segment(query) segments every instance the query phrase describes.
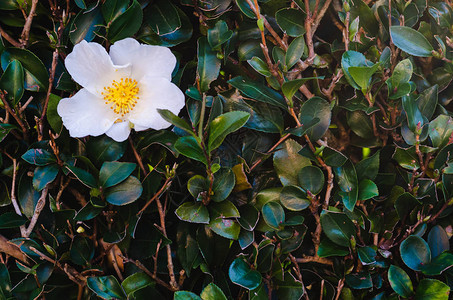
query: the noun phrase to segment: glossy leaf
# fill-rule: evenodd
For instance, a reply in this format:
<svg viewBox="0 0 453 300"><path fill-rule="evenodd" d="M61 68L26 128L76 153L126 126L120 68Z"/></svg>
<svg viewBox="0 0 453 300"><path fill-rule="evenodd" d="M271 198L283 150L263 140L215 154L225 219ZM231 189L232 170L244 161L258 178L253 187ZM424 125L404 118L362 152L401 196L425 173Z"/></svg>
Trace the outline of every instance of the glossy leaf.
<svg viewBox="0 0 453 300"><path fill-rule="evenodd" d="M157 109L157 110L163 119L188 133L193 135L193 128L184 120L180 118L169 110L165 109Z"/></svg>
<svg viewBox="0 0 453 300"><path fill-rule="evenodd" d="M319 79L323 79L323 77L304 77L306 78L297 79L289 81L284 82L282 85L282 91L284 95L285 95L287 99L292 99L294 95L299 89L302 85L308 81L313 80Z"/></svg>
<svg viewBox="0 0 453 300"><path fill-rule="evenodd" d="M279 203L274 201L270 201L263 205L262 210L262 215L266 223L271 227L275 229L278 229L285 219L285 214L283 209Z"/></svg>
<svg viewBox="0 0 453 300"><path fill-rule="evenodd" d="M295 38L290 44L285 55L285 63L288 70L292 68L301 58L304 53L305 45L305 40L303 36L302 36Z"/></svg>
<svg viewBox="0 0 453 300"><path fill-rule="evenodd" d="M207 165L207 161L202 149L196 137L190 136L185 136L180 138L179 138L174 145L176 150L182 154L190 158L194 159L203 163Z"/></svg>
<svg viewBox="0 0 453 300"><path fill-rule="evenodd" d="M87 285L95 294L104 299L126 299L126 296L123 291L117 280L112 274L108 276L94 277L87 277Z"/></svg>
<svg viewBox="0 0 453 300"><path fill-rule="evenodd" d="M27 219L22 216L17 215L15 212L7 212L0 215L0 229L13 228L15 228L24 225L27 221Z"/></svg>
<svg viewBox="0 0 453 300"><path fill-rule="evenodd" d="M305 209L310 206L311 202L307 198L306 194L300 187L288 185L283 188L280 195L280 202L283 206L289 210L294 211L299 211Z"/></svg>
<svg viewBox="0 0 453 300"><path fill-rule="evenodd" d="M205 287L200 295L202 300L217 300L217 299L221 300L225 300L227 299L223 292L218 286L213 283L210 283Z"/></svg>
<svg viewBox="0 0 453 300"><path fill-rule="evenodd" d="M220 21L217 21L214 27L208 30L207 39L212 49L218 49L220 45L221 45L228 41L233 35L233 31L229 30L226 22L222 20L218 20Z"/></svg>
<svg viewBox="0 0 453 300"><path fill-rule="evenodd" d="M95 188L97 187L97 183L96 180L93 175L86 171L80 168L71 166L69 165L64 166L79 180L88 187Z"/></svg>
<svg viewBox="0 0 453 300"><path fill-rule="evenodd" d="M391 265L388 272L388 278L391 286L394 291L399 295L403 297L407 298L413 295L414 291L411 279L410 278L404 270L394 265Z"/></svg>
<svg viewBox="0 0 453 300"><path fill-rule="evenodd" d="M335 243L341 246L349 247L351 237L355 236L355 226L346 214L342 213L323 211L321 215L321 222L323 231L330 240Z"/></svg>
<svg viewBox="0 0 453 300"><path fill-rule="evenodd" d="M208 209L202 203L198 202L186 202L177 208L175 212L176 214L181 220L193 223L199 223L208 224L210 219Z"/></svg>
<svg viewBox="0 0 453 300"><path fill-rule="evenodd" d="M230 239L236 240L238 239L241 228L239 224L232 219L222 218L211 218L210 222L208 227L214 232L219 235L225 238Z"/></svg>
<svg viewBox="0 0 453 300"><path fill-rule="evenodd" d="M376 185L373 181L366 179L360 181L359 186L358 196L358 200L366 200L370 199L379 195L379 193L378 189Z"/></svg>
<svg viewBox="0 0 453 300"><path fill-rule="evenodd" d="M210 152L220 146L227 135L239 129L246 123L250 116L247 112L236 111L234 112L229 112L221 115L210 122L209 127L208 148Z"/></svg>
<svg viewBox="0 0 453 300"><path fill-rule="evenodd" d="M0 79L0 89L6 92L6 97L11 103L14 108L21 99L24 92L24 70L21 63L18 60L14 59L8 65L6 69L2 75Z"/></svg>
<svg viewBox="0 0 453 300"><path fill-rule="evenodd" d="M181 27L181 21L179 17L178 13L174 5L168 1L160 0L154 2L149 11L148 17L150 21L150 25L155 33L160 36L168 34L173 33Z"/></svg>
<svg viewBox="0 0 453 300"><path fill-rule="evenodd" d="M391 26L390 31L393 43L399 48L411 55L422 57L428 57L432 56L433 47L429 42L422 34L415 30L409 27L403 26Z"/></svg>
<svg viewBox="0 0 453 300"><path fill-rule="evenodd" d="M200 92L205 92L209 90L210 83L216 79L219 73L221 61L216 57L216 53L210 47L206 37L202 37L198 39L198 46L197 50L198 58L197 75L200 81ZM165 0L161 2L166 2Z"/></svg>
<svg viewBox="0 0 453 300"><path fill-rule="evenodd" d="M102 13L100 7L94 7L90 6L87 10L82 11L78 13L73 22L71 28L69 36L71 41L74 45L77 44L83 40L85 40L90 43L100 31L101 29L100 25L103 25L103 18Z"/></svg>
<svg viewBox="0 0 453 300"><path fill-rule="evenodd" d="M229 269L229 276L231 281L236 284L247 289L252 290L256 288L260 285L262 278L260 273L256 270L252 270L248 264L240 258L236 258L230 266Z"/></svg>
<svg viewBox="0 0 453 300"><path fill-rule="evenodd" d="M228 168L222 168L214 174L214 181L212 186L212 190L214 193L211 198L212 201L219 202L225 200L230 194L233 190L235 186L236 181L235 180L235 176L232 170Z"/></svg>
<svg viewBox="0 0 453 300"><path fill-rule="evenodd" d="M421 269L422 273L431 276L439 275L448 269L450 269L453 265L453 254L452 254L448 252L443 252L432 260L431 262L425 265L421 266Z"/></svg>
<svg viewBox="0 0 453 300"><path fill-rule="evenodd" d="M57 177L59 170L59 169L58 165L54 164L44 166L36 168L33 175L33 186L37 191L41 191L43 189Z"/></svg>
<svg viewBox="0 0 453 300"><path fill-rule="evenodd" d="M328 128L330 124L331 120L331 109L329 103L325 100L319 97L314 97L303 103L301 108L301 112L299 116L299 119L302 124L307 124L311 122L314 118L319 118L319 122L315 125L308 129L306 133L310 140L315 141L319 139L324 135Z"/></svg>
<svg viewBox="0 0 453 300"><path fill-rule="evenodd" d="M142 194L143 188L140 182L137 178L133 176L129 176L129 177L120 183L106 189L105 191L106 201L111 204L120 206L129 204L137 200Z"/></svg>
<svg viewBox="0 0 453 300"><path fill-rule="evenodd" d="M316 195L321 192L324 186L325 178L324 180L324 175L320 168L313 166L306 166L299 171L298 176L298 180L300 187L308 193L310 192L311 194Z"/></svg>
<svg viewBox="0 0 453 300"><path fill-rule="evenodd" d="M439 115L437 118L430 122L429 127L429 135L434 147L441 148L445 146L449 141L450 138L453 133L453 120L450 116L444 115Z"/></svg>
<svg viewBox="0 0 453 300"><path fill-rule="evenodd" d="M435 225L430 231L428 235L427 240L433 258L435 258L441 254L442 252L450 250L450 245L448 236L444 228L439 225Z"/></svg>
<svg viewBox="0 0 453 300"><path fill-rule="evenodd" d="M428 264L431 260L431 252L427 243L421 238L415 235L411 235L402 242L400 246L400 251L401 257L405 264L410 268L416 271L420 271L422 268L422 266Z"/></svg>
<svg viewBox="0 0 453 300"><path fill-rule="evenodd" d="M112 43L121 40L134 34L138 31L141 25L143 17L143 13L140 4L135 0L133 0L131 6L123 13L113 20L107 29L107 39Z"/></svg>
<svg viewBox="0 0 453 300"><path fill-rule="evenodd" d="M449 286L441 281L434 279L429 279L425 278L420 281L416 291L415 298L417 300L445 300L449 299L450 290Z"/></svg>
<svg viewBox="0 0 453 300"><path fill-rule="evenodd" d="M135 292L146 287L151 285L155 285L154 281L146 274L143 272L139 272L134 274L133 274L124 279L121 285L127 296L129 296Z"/></svg>
<svg viewBox="0 0 453 300"><path fill-rule="evenodd" d="M305 28L304 28L302 20L304 20L305 16L303 12L297 9L289 8L285 8L276 12L275 16L278 24L282 30L284 32L288 35L292 37L298 37L302 35L306 32Z"/></svg>
<svg viewBox="0 0 453 300"><path fill-rule="evenodd" d="M335 175L336 180L341 190L340 194L344 205L349 211L353 211L353 210L358 199L359 188L357 175L353 164L348 160L343 166L334 169Z"/></svg>

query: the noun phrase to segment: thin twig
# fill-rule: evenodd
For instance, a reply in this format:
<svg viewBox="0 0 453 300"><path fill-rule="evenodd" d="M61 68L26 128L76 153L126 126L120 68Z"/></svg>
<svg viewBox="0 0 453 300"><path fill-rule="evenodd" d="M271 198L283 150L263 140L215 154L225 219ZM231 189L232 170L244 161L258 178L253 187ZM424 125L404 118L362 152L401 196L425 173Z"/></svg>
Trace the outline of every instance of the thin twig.
<svg viewBox="0 0 453 300"><path fill-rule="evenodd" d="M163 193L170 187L172 180L172 178L168 177L170 178L167 178L160 190L155 194L154 195L137 214L137 216L141 215L152 202L160 197L162 193Z"/></svg>
<svg viewBox="0 0 453 300"><path fill-rule="evenodd" d="M3 91L0 91L0 98L3 103L6 110L10 115L12 115L18 124L20 126L23 133L23 136L25 140L28 140L28 136L27 129L23 122L17 114L13 111L8 102Z"/></svg>
<svg viewBox="0 0 453 300"><path fill-rule="evenodd" d="M41 195L36 205L35 210L29 225L25 232L22 236L28 238L33 230L36 224L40 214L45 205L48 192L48 186L46 186L42 191Z"/></svg>
<svg viewBox="0 0 453 300"><path fill-rule="evenodd" d="M0 27L0 33L2 37L15 47L18 48L20 48L22 45L8 34L8 33L4 31L2 27Z"/></svg>
<svg viewBox="0 0 453 300"><path fill-rule="evenodd" d="M20 40L21 44L21 47L24 48L28 43L29 36L32 23L35 13L37 5L39 0L32 0L32 3L29 14L28 15L23 28Z"/></svg>
<svg viewBox="0 0 453 300"><path fill-rule="evenodd" d="M279 141L270 148L265 155L266 156L272 154L273 151L282 143L289 137L290 137L291 134L287 133L279 139ZM263 160L264 159L260 158L249 168L249 172L250 172L260 164Z"/></svg>
<svg viewBox="0 0 453 300"><path fill-rule="evenodd" d="M129 143L133 152L134 156L136 159L137 163L138 163L140 168L145 175L147 175L147 172L145 168L142 160L134 145L131 137L129 135Z"/></svg>
<svg viewBox="0 0 453 300"><path fill-rule="evenodd" d="M323 264L331 266L333 265L333 262L330 260L322 257L316 256L305 256L301 258L296 258L296 262L299 263L311 263L311 262Z"/></svg>
<svg viewBox="0 0 453 300"><path fill-rule="evenodd" d="M149 276L157 282L155 283L157 283L171 291L174 291L172 287L162 280L156 276L145 267L140 261L127 258L127 257L121 255L123 261L127 262L132 263Z"/></svg>

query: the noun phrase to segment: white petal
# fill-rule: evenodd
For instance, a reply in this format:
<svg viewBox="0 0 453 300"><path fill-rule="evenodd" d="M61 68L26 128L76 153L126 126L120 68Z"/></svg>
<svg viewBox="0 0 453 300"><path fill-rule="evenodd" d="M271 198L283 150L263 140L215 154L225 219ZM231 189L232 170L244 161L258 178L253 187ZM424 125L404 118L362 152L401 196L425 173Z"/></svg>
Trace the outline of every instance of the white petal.
<svg viewBox="0 0 453 300"><path fill-rule="evenodd" d="M163 78L144 77L139 83L140 91L138 100L135 108L129 114L128 118L134 125L136 131L144 130L148 128L156 129L157 130L167 128L171 124L164 120L157 111L157 109L167 109L177 115L184 106L185 102L184 95L179 88L168 80Z"/></svg>
<svg viewBox="0 0 453 300"><path fill-rule="evenodd" d="M115 43L110 47L110 51L109 53L113 62L118 65L132 64L132 77L138 81L142 79L145 76L164 77L171 81L171 74L176 64L176 58L170 50L166 47L141 44L133 38L126 38Z"/></svg>
<svg viewBox="0 0 453 300"><path fill-rule="evenodd" d="M65 65L69 73L76 82L94 94L100 94L105 86L110 86L113 80L122 77L129 77L130 75L131 66L127 65L119 66L114 65L106 50L99 43L88 43L84 40L73 47L73 51L65 58Z"/></svg>
<svg viewBox="0 0 453 300"><path fill-rule="evenodd" d="M68 129L71 136L74 137L83 137L88 135L97 136L106 132L113 124L116 118L113 112L104 102L102 98L99 98L92 94L86 89L82 89L70 98L61 99L57 107L57 113L61 116L64 126Z"/></svg>
<svg viewBox="0 0 453 300"><path fill-rule="evenodd" d="M125 122L115 123L106 133L106 135L110 137L114 140L118 142L121 142L127 139L129 135L131 130L128 121L123 121Z"/></svg>

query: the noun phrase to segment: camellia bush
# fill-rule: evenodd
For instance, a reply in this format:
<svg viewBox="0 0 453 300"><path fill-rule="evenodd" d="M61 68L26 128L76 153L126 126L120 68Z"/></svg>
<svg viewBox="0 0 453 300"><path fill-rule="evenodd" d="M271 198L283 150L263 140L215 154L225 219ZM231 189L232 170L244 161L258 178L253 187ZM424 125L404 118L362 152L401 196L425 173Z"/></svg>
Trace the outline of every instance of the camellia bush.
<svg viewBox="0 0 453 300"><path fill-rule="evenodd" d="M448 299L453 285L453 254L450 249L453 232L453 61L453 7L451 1L411 0L95 0L0 0L0 299L179 299Z"/></svg>

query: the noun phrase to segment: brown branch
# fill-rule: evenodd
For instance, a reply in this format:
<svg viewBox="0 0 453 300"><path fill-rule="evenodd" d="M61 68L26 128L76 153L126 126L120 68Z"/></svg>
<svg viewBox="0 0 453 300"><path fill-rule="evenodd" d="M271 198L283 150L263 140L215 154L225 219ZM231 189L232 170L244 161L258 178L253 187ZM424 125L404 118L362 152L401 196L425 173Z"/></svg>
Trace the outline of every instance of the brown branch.
<svg viewBox="0 0 453 300"><path fill-rule="evenodd" d="M0 252L7 254L7 255L15 258L25 263L29 263L26 255L22 252L18 246L14 244L9 242L3 235L0 235Z"/></svg>
<svg viewBox="0 0 453 300"><path fill-rule="evenodd" d="M132 263L149 276L154 280L160 285L166 288L171 291L174 291L172 287L165 282L159 278L154 274L147 269L140 261L127 258L127 257L121 255L123 261L127 262Z"/></svg>
<svg viewBox="0 0 453 300"><path fill-rule="evenodd" d="M317 256L304 256L301 258L296 258L296 262L299 263L312 263L310 262L318 263L326 265L333 266L333 262L328 259Z"/></svg>
<svg viewBox="0 0 453 300"><path fill-rule="evenodd" d="M36 224L40 214L45 205L48 192L48 186L46 186L42 191L41 195L36 205L35 210L29 225L28 227L22 235L23 237L28 238L33 230Z"/></svg>
<svg viewBox="0 0 453 300"><path fill-rule="evenodd" d="M3 91L0 91L0 98L3 103L6 110L9 114L13 116L16 121L21 128L22 132L23 132L23 136L25 140L28 140L28 136L27 129L24 124L23 122L17 114L13 111L5 97L5 95Z"/></svg>
<svg viewBox="0 0 453 300"><path fill-rule="evenodd" d="M179 286L176 280L172 258L171 248L170 244L166 244L167 256L167 267L169 272L170 280L170 285L174 291L175 291L179 290ZM160 198L156 198L156 202L160 218L160 222L162 234L167 238L168 238L166 230L165 217L165 212L159 199Z"/></svg>
<svg viewBox="0 0 453 300"><path fill-rule="evenodd" d="M155 194L154 195L137 214L137 216L141 215L152 202L160 197L162 193L164 193L170 186L172 182L172 178L170 177L168 177L159 191Z"/></svg>
<svg viewBox="0 0 453 300"><path fill-rule="evenodd" d="M54 79L58 60L58 46L54 51L51 66L49 80L49 84L45 100L43 105L43 109L38 124L39 122L39 128L40 134L42 137L43 131L43 122L47 112L47 109L49 100L53 86Z"/></svg>
<svg viewBox="0 0 453 300"><path fill-rule="evenodd" d="M18 48L20 48L22 45L8 34L8 33L4 31L2 27L0 27L0 33L2 37L15 47Z"/></svg>
<svg viewBox="0 0 453 300"><path fill-rule="evenodd" d="M32 0L32 4L30 10L30 11L26 19L23 30L21 36L20 40L21 46L23 48L27 47L30 31L32 23L35 13L37 5L39 0Z"/></svg>
<svg viewBox="0 0 453 300"><path fill-rule="evenodd" d="M265 155L269 155L282 143L291 135L288 133L287 133L279 139L279 141L270 148ZM260 158L249 168L249 173L260 164L263 160L264 159Z"/></svg>
<svg viewBox="0 0 453 300"><path fill-rule="evenodd" d="M134 156L136 160L139 165L140 168L145 175L147 175L147 172L145 168L142 160L134 145L131 137L129 135L129 143L132 149Z"/></svg>

